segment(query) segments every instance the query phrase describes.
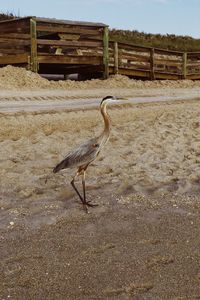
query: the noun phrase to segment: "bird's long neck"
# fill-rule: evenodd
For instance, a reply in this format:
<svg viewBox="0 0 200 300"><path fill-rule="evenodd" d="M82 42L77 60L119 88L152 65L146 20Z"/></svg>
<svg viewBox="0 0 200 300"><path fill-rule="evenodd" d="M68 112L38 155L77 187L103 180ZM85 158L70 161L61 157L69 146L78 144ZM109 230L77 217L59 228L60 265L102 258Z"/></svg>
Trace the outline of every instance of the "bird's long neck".
<svg viewBox="0 0 200 300"><path fill-rule="evenodd" d="M103 102L100 107L100 110L104 120L104 129L101 135L101 139L102 139L101 143L104 144L106 143L109 138L110 132L110 119L108 114L106 110L107 103L105 102Z"/></svg>

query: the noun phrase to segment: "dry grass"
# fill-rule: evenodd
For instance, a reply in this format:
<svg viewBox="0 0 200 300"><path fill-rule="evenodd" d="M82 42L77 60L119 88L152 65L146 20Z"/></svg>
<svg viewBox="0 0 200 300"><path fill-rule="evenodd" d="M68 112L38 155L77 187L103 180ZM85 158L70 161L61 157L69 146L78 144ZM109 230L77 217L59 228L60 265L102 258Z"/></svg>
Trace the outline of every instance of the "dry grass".
<svg viewBox="0 0 200 300"><path fill-rule="evenodd" d="M190 36L180 36L172 34L160 35L162 34L155 34L140 32L136 30L131 31L129 30L124 30L112 29L110 32L110 38L117 41L133 43L135 44L144 46L149 47L153 47L166 49L170 50L187 51L196 51L198 52L200 48L200 40L198 39L193 38Z"/></svg>

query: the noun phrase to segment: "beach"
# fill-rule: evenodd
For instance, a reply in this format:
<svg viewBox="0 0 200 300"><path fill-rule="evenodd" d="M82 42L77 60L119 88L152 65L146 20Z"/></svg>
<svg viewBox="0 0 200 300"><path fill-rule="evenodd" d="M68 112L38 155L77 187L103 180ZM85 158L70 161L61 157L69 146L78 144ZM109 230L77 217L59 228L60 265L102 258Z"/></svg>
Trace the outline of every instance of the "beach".
<svg viewBox="0 0 200 300"><path fill-rule="evenodd" d="M28 71L7 67L0 70L0 118L1 122L0 135L1 149L0 166L0 234L1 246L0 299L123 299L186 300L200 299L199 239L200 211L199 198L200 182L200 82L187 80L179 81L140 81L117 75L105 81L97 79L81 82L68 80L64 81L49 81ZM72 169L64 170L57 174L52 174L52 169L72 149L88 139L99 135L103 129L103 122L98 106L101 99L108 95L123 96L133 100L123 104L107 107L112 123L112 127L110 139L96 160L88 168L86 178L87 198L99 206L89 209L89 214L85 213L79 200L71 187L70 182L76 171ZM81 181L78 186L81 191Z"/></svg>

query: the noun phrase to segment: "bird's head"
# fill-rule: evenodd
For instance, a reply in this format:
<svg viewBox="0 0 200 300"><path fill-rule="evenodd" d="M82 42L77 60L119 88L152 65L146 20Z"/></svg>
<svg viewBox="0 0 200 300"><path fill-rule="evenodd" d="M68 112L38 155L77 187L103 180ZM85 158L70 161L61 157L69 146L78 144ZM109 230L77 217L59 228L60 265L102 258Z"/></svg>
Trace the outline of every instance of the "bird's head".
<svg viewBox="0 0 200 300"><path fill-rule="evenodd" d="M123 97L108 96L107 96L103 98L101 102L102 105L104 103L105 104L113 102L117 102L121 100L129 100Z"/></svg>

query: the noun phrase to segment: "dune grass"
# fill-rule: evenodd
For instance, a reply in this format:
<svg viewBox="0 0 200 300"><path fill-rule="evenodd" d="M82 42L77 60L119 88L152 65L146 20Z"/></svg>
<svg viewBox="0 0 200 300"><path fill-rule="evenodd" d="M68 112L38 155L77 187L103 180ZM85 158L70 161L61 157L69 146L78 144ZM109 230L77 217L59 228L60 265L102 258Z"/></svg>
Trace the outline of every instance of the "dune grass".
<svg viewBox="0 0 200 300"><path fill-rule="evenodd" d="M190 36L179 36L172 34L160 35L162 34L154 34L142 32L140 32L136 30L131 31L129 30L121 30L111 29L110 32L110 39L113 40L117 41L134 43L135 44L150 47L161 48L170 50L185 51L200 51L200 39L196 39Z"/></svg>

